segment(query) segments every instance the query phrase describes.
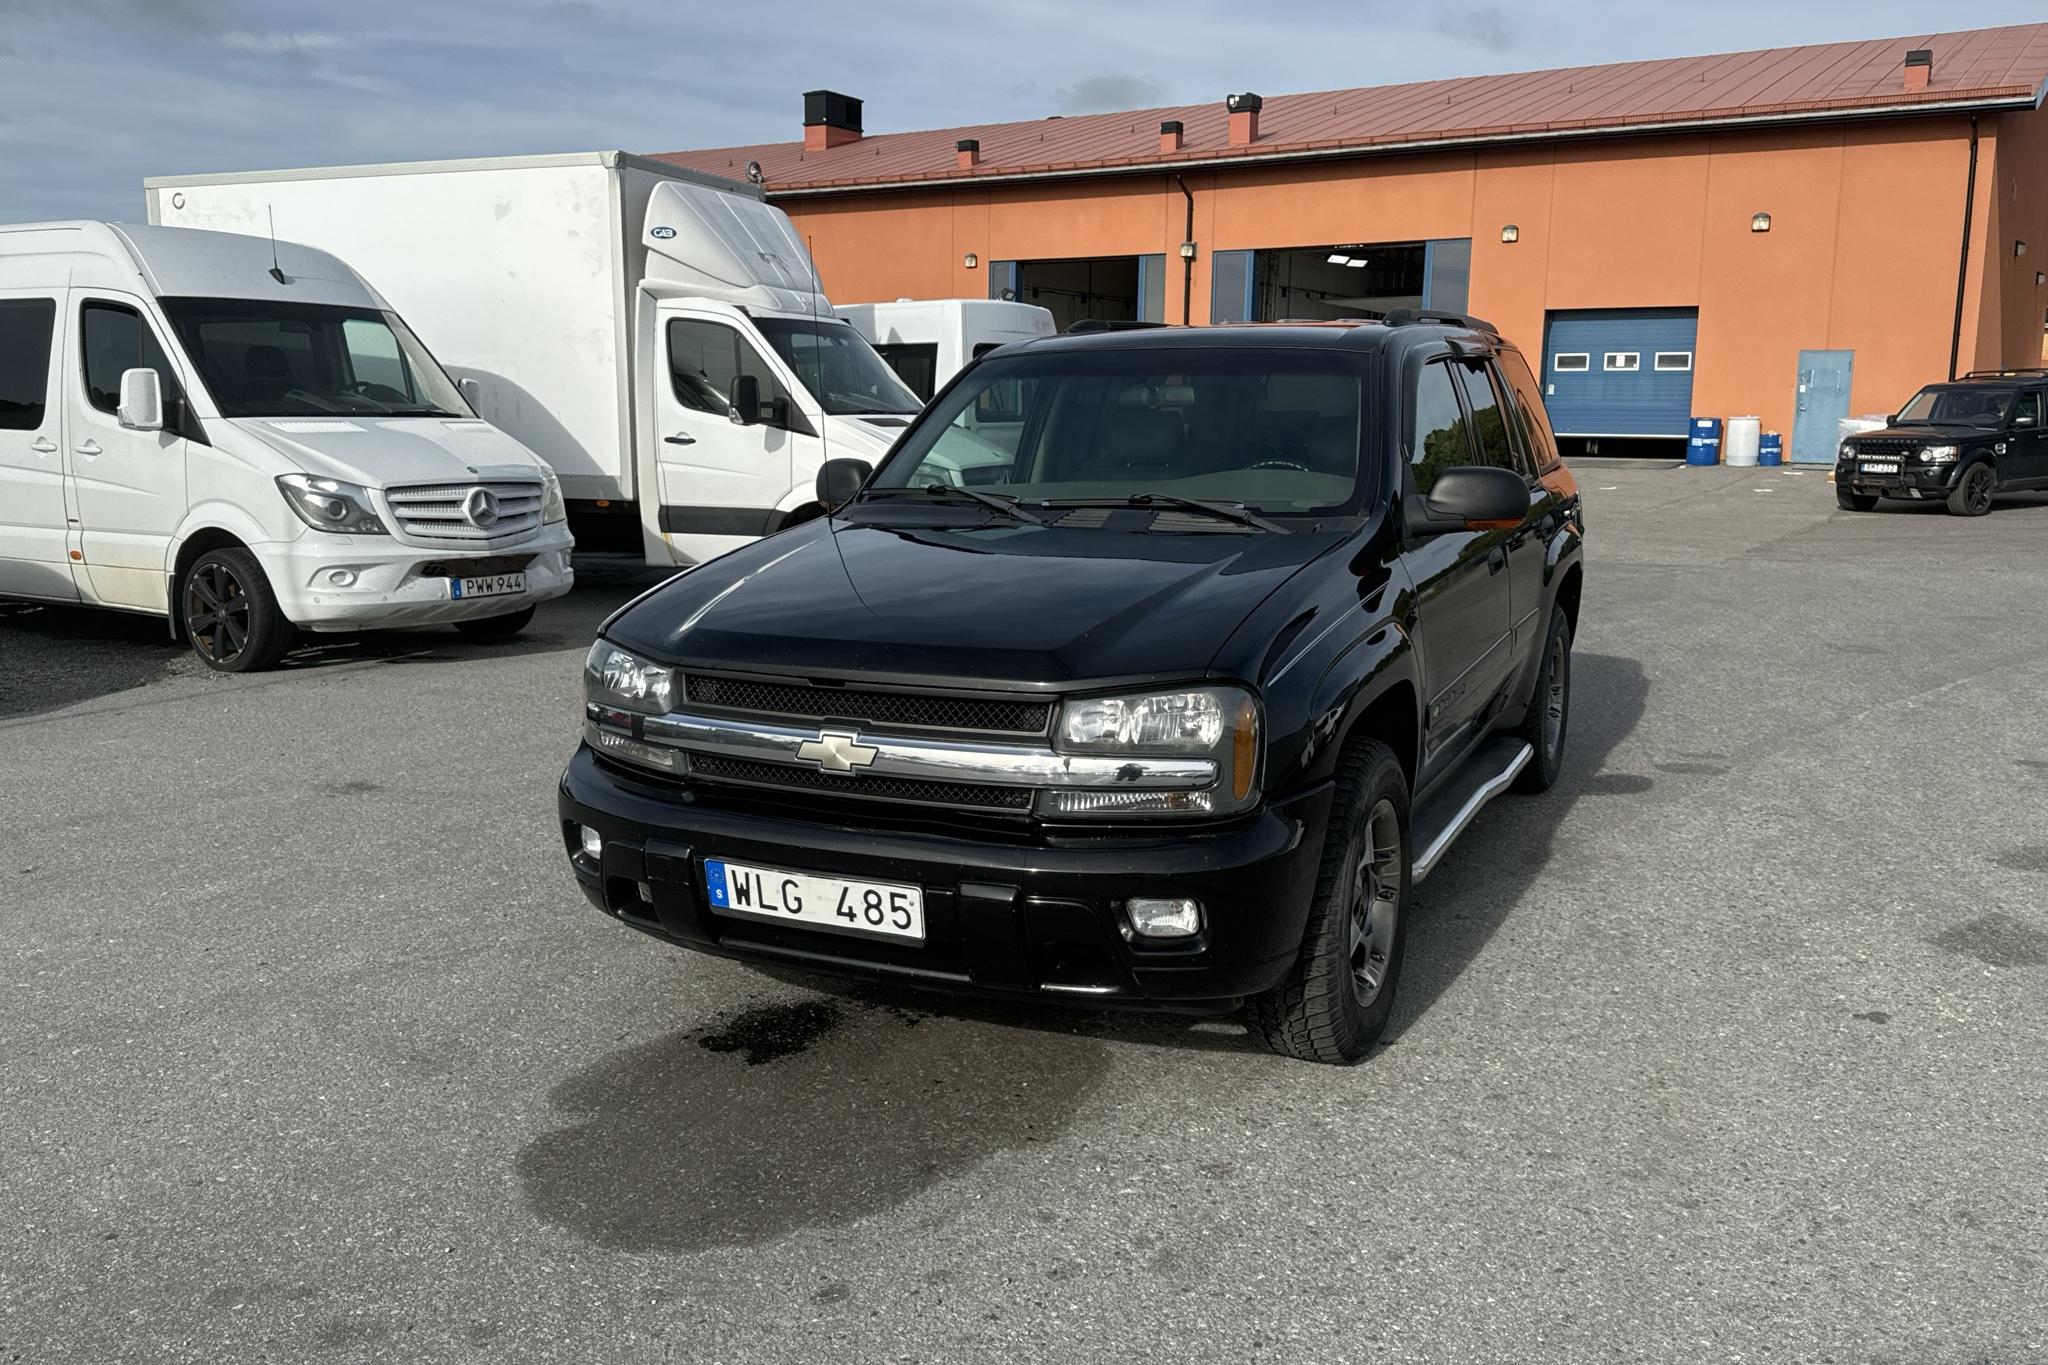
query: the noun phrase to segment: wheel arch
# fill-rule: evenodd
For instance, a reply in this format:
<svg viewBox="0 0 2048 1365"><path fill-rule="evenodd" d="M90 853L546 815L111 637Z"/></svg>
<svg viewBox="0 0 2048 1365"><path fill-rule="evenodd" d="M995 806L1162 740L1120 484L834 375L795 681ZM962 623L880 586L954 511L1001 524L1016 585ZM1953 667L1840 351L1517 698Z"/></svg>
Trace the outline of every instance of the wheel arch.
<svg viewBox="0 0 2048 1365"><path fill-rule="evenodd" d="M179 599L179 591L187 572L195 561L209 551L227 548L250 550L248 541L219 525L203 525L185 534L174 546L174 555L169 578L170 631L174 639L184 641L183 611Z"/></svg>

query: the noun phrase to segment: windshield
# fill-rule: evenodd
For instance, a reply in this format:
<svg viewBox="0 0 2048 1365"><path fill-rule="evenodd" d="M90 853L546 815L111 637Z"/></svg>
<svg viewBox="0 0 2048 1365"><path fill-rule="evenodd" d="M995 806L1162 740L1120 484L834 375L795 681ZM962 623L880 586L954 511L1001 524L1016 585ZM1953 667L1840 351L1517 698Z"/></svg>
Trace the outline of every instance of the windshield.
<svg viewBox="0 0 2048 1365"><path fill-rule="evenodd" d="M828 414L846 416L914 413L923 405L859 332L842 323L768 317L755 319L761 333Z"/></svg>
<svg viewBox="0 0 2048 1365"><path fill-rule="evenodd" d="M1351 356L1295 349L1131 349L997 356L969 371L899 446L873 480L877 488L958 485L1031 502L1077 499L1119 502L1142 494L1227 503L1274 515L1314 515L1354 510L1364 501L1361 372Z"/></svg>
<svg viewBox="0 0 2048 1365"><path fill-rule="evenodd" d="M1956 424L1995 427L2003 423L2017 390L2010 388L1970 385L1953 387L1933 386L1922 389L1900 412L1896 422L1902 425L1931 425Z"/></svg>
<svg viewBox="0 0 2048 1365"><path fill-rule="evenodd" d="M223 416L228 418L326 415L472 417L474 413L449 378L396 314L368 308L259 300L167 298L161 304Z"/></svg>

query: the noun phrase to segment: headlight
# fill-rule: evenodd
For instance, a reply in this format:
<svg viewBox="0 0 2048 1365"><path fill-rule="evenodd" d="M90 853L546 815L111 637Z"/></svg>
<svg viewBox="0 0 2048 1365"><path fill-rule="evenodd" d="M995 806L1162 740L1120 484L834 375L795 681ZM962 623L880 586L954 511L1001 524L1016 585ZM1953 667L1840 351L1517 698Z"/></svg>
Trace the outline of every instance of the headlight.
<svg viewBox="0 0 2048 1365"><path fill-rule="evenodd" d="M1855 456L1855 449L1849 441L1843 441L1838 447L1838 458L1842 460L1852 460Z"/></svg>
<svg viewBox="0 0 2048 1365"><path fill-rule="evenodd" d="M278 477L276 481L284 498L301 520L314 529L339 534L389 534L374 508L368 490L360 486L336 480L295 473Z"/></svg>
<svg viewBox="0 0 2048 1365"><path fill-rule="evenodd" d="M1241 688L1207 686L1166 692L1072 699L1062 705L1054 732L1054 748L1063 753L1169 757L1210 757L1217 765L1217 779L1208 787L1195 790L1147 790L1141 787L1076 788L1047 791L1041 807L1046 814L1110 819L1132 815L1181 815L1195 817L1228 814L1247 808L1256 801L1260 718L1255 700Z"/></svg>
<svg viewBox="0 0 2048 1365"><path fill-rule="evenodd" d="M584 674L586 702L594 706L615 708L647 715L665 714L675 709L676 695L675 675L672 669L640 658L600 637L587 654Z"/></svg>
<svg viewBox="0 0 2048 1365"><path fill-rule="evenodd" d="M1921 448L1920 455L1922 461L1930 463L1953 463L1959 458L1959 447L1955 445L1932 445Z"/></svg>
<svg viewBox="0 0 2048 1365"><path fill-rule="evenodd" d="M543 495L542 520L544 524L560 523L566 521L566 509L558 476L550 469L542 470L543 480Z"/></svg>

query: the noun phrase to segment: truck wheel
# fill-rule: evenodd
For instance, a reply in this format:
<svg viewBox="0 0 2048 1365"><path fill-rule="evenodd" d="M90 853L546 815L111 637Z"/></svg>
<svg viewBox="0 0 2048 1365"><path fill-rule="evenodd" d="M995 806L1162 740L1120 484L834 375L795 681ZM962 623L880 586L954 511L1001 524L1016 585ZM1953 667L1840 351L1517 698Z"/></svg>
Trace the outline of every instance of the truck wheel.
<svg viewBox="0 0 2048 1365"><path fill-rule="evenodd" d="M1875 508L1879 500L1877 495L1855 493L1839 487L1836 491L1838 506L1844 510L1867 512Z"/></svg>
<svg viewBox="0 0 2048 1365"><path fill-rule="evenodd" d="M518 634L531 622L536 612L536 607L530 605L519 610L501 615L457 621L454 625L458 631L473 638L490 639L502 639Z"/></svg>
<svg viewBox="0 0 2048 1365"><path fill-rule="evenodd" d="M292 643L294 630L281 611L261 567L250 553L237 547L205 551L189 567L179 587L178 600L182 628L195 653L210 670L234 673L260 671L273 667Z"/></svg>
<svg viewBox="0 0 2048 1365"><path fill-rule="evenodd" d="M1515 735L1531 746L1532 757L1515 779L1515 791L1536 794L1551 788L1560 771L1569 714L1571 627L1563 607L1554 605L1528 710Z"/></svg>
<svg viewBox="0 0 2048 1365"><path fill-rule="evenodd" d="M1990 511L1996 490L1997 477L1990 464L1981 462L1969 467L1946 500L1947 509L1953 515L1970 517L1981 516Z"/></svg>
<svg viewBox="0 0 2048 1365"><path fill-rule="evenodd" d="M1389 747L1376 741L1363 739L1347 750L1340 762L1336 794L1324 842L1322 862L1300 956L1285 982L1249 1002L1251 1019L1270 1047L1283 1055L1320 1063L1355 1064L1363 1060L1384 1031L1392 1010L1404 951L1411 864L1409 793L1403 770Z"/></svg>

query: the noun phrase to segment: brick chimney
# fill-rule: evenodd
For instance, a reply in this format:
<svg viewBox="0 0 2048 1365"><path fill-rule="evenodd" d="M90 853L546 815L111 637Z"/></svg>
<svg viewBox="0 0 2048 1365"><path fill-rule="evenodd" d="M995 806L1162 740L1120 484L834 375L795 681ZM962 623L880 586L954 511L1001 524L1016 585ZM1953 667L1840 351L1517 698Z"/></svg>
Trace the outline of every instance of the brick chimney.
<svg viewBox="0 0 2048 1365"><path fill-rule="evenodd" d="M804 143L806 152L817 152L859 141L862 136L862 100L833 91L815 90L804 94Z"/></svg>
<svg viewBox="0 0 2048 1365"><path fill-rule="evenodd" d="M962 170L972 169L980 164L980 144L978 139L961 139L956 142L956 166Z"/></svg>
<svg viewBox="0 0 2048 1365"><path fill-rule="evenodd" d="M1164 153L1173 153L1182 150L1183 134L1183 123L1178 120L1161 121L1159 128L1159 152Z"/></svg>
<svg viewBox="0 0 2048 1365"><path fill-rule="evenodd" d="M1933 66L1933 55L1931 49L1916 49L1908 51L1905 57L1903 71L1903 89L1908 92L1924 91L1931 81Z"/></svg>
<svg viewBox="0 0 2048 1365"><path fill-rule="evenodd" d="M1228 113L1228 143L1232 146L1247 146L1255 143L1259 135L1258 128L1259 114L1263 104L1262 98L1254 93L1246 92L1228 96L1226 102Z"/></svg>

